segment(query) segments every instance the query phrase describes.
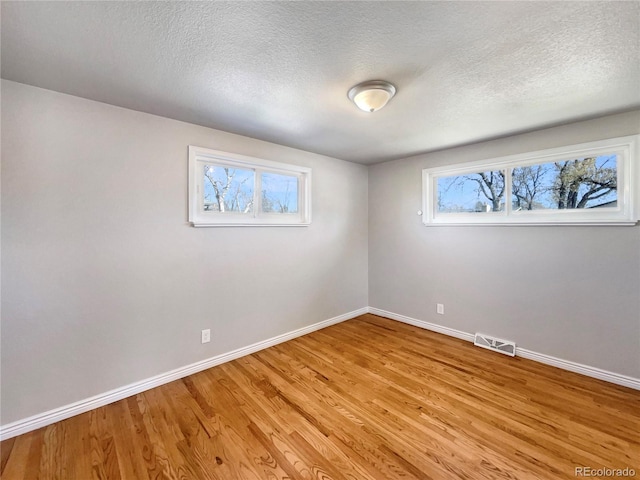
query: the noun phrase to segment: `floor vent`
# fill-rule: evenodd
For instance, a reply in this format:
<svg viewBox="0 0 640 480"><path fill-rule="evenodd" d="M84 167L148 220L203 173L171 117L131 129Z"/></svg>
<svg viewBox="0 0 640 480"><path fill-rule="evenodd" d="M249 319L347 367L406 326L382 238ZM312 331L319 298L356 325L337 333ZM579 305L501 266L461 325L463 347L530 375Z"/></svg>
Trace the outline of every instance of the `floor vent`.
<svg viewBox="0 0 640 480"><path fill-rule="evenodd" d="M515 352L516 346L514 342L505 340L499 339L478 333L475 333L474 345L501 353L511 356L515 356Z"/></svg>

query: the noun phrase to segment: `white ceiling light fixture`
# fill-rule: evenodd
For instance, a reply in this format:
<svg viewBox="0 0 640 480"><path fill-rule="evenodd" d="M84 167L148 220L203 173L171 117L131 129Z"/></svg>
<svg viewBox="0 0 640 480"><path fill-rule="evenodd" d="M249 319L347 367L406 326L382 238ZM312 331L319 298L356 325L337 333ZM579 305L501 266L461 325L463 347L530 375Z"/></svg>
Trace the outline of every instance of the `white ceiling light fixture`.
<svg viewBox="0 0 640 480"><path fill-rule="evenodd" d="M396 93L396 87L387 81L378 80L374 80L361 83L351 88L348 93L349 99L355 103L357 107L366 112L373 112L383 108Z"/></svg>

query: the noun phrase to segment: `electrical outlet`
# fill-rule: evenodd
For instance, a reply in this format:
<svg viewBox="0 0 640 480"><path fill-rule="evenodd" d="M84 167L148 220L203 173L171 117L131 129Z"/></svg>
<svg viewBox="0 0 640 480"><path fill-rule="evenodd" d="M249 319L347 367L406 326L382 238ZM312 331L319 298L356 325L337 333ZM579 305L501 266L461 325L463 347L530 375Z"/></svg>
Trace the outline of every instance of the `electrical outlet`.
<svg viewBox="0 0 640 480"><path fill-rule="evenodd" d="M201 331L201 343L209 343L211 339L211 333L210 329L205 329Z"/></svg>
<svg viewBox="0 0 640 480"><path fill-rule="evenodd" d="M444 315L444 304L437 303L437 314Z"/></svg>

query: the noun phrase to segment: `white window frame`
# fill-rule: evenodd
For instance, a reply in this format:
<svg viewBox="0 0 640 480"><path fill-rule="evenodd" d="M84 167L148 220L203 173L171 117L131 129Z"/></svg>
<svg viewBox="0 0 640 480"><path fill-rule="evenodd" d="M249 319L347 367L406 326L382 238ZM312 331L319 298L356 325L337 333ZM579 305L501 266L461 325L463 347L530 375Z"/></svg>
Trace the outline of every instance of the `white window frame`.
<svg viewBox="0 0 640 480"><path fill-rule="evenodd" d="M189 222L195 227L244 226L308 226L311 222L311 168L303 167L195 146L189 146ZM204 165L210 165L226 167L233 167L254 171L255 176L254 193L254 207L252 213L204 211ZM298 183L298 213L267 213L261 212L261 173L273 173L297 177Z"/></svg>
<svg viewBox="0 0 640 480"><path fill-rule="evenodd" d="M640 197L638 190L640 183L640 169L637 163L640 159L638 152L640 135L633 135L556 148L480 161L447 166L422 169L423 190L422 221L426 226L443 225L636 225L640 211ZM605 154L617 154L617 207L590 209L514 211L512 207L512 180L511 173L513 168L557 161L595 156ZM437 178L499 170L505 170L505 211L481 213L437 213Z"/></svg>

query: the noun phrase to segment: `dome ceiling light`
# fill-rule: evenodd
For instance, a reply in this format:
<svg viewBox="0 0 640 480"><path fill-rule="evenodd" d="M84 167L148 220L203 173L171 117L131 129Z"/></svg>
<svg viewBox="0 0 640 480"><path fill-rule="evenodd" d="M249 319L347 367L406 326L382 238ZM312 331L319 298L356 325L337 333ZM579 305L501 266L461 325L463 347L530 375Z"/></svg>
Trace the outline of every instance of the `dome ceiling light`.
<svg viewBox="0 0 640 480"><path fill-rule="evenodd" d="M351 88L348 92L349 99L355 103L357 107L366 112L373 112L383 108L396 93L396 87L387 81L378 80L374 80L361 83Z"/></svg>

